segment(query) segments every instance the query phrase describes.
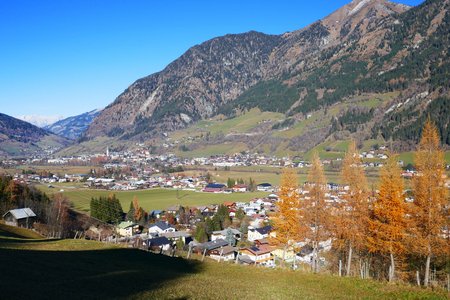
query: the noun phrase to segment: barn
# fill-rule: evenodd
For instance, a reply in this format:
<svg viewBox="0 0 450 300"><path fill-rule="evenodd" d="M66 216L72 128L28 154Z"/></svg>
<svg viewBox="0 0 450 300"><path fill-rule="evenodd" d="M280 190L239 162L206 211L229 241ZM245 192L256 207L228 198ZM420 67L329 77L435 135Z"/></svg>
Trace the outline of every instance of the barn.
<svg viewBox="0 0 450 300"><path fill-rule="evenodd" d="M22 208L18 209L14 209L7 212L3 215L3 219L4 219L6 224L12 226L20 227L31 228L35 220L36 216L36 214L29 208Z"/></svg>

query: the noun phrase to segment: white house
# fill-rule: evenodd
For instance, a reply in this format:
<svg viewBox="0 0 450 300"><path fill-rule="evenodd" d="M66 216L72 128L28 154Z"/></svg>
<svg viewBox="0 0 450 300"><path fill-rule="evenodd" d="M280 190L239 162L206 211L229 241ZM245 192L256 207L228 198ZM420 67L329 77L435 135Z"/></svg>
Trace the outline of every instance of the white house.
<svg viewBox="0 0 450 300"><path fill-rule="evenodd" d="M273 192L273 188L271 184L269 183L262 183L257 185L257 191L272 192Z"/></svg>
<svg viewBox="0 0 450 300"><path fill-rule="evenodd" d="M236 229L230 227L220 231L213 231L211 235L211 241L213 241L219 239L226 240L228 232L230 230L233 235L233 236L236 240L240 240L242 235L240 231Z"/></svg>
<svg viewBox="0 0 450 300"><path fill-rule="evenodd" d="M127 221L125 222L121 222L121 223L117 225L117 230L120 236L129 237L133 236L138 230L139 232L139 225L134 223L131 221Z"/></svg>
<svg viewBox="0 0 450 300"><path fill-rule="evenodd" d="M261 228L257 228L249 227L248 230L248 239L249 241L253 241L263 239L269 237L270 232L272 229L272 227L270 226L266 226Z"/></svg>
<svg viewBox="0 0 450 300"><path fill-rule="evenodd" d="M166 222L159 221L155 223L150 225L148 231L149 234L154 233L158 234L170 232L174 232L177 230Z"/></svg>

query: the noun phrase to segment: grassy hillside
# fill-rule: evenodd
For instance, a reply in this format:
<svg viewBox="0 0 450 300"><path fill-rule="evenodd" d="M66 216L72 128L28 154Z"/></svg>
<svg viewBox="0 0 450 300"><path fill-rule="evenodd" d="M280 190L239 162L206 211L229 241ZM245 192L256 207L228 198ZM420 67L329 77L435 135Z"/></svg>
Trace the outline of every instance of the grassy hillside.
<svg viewBox="0 0 450 300"><path fill-rule="evenodd" d="M339 278L327 275L315 275L298 271L277 270L212 262L200 262L196 260L187 260L151 254L143 251L116 247L93 241L77 240L33 240L17 237L9 237L6 232L15 230L8 226L0 225L0 263L2 267L0 274L0 290L2 299L149 299L332 299L446 299L445 293L429 291L402 285L389 285L368 280L360 280L352 278Z"/></svg>

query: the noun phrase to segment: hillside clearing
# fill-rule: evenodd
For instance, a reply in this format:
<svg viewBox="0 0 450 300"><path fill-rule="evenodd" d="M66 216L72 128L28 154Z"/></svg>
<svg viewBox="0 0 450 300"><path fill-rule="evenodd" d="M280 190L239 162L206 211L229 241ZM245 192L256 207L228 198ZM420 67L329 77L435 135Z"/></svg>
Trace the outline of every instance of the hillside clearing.
<svg viewBox="0 0 450 300"><path fill-rule="evenodd" d="M0 290L4 299L107 299L111 298L124 299L312 299L446 299L446 293L420 289L404 285L389 285L369 280L361 280L353 278L340 278L328 275L318 275L297 271L290 271L212 262L202 262L152 254L138 250L120 248L94 241L76 240L32 240L16 238L12 240L3 235L11 227L3 225L0 234L0 262L3 270L9 271L0 273Z"/></svg>

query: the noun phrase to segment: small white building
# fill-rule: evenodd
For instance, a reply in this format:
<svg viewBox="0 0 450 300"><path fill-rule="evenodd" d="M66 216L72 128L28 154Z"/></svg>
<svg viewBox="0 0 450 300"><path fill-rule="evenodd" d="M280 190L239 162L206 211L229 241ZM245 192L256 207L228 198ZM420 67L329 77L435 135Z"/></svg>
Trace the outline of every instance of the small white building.
<svg viewBox="0 0 450 300"><path fill-rule="evenodd" d="M117 230L120 236L126 237L130 237L136 234L139 230L139 225L134 223L131 221L124 221L117 225Z"/></svg>
<svg viewBox="0 0 450 300"><path fill-rule="evenodd" d="M261 228L257 228L249 227L248 230L248 240L251 241L260 240L266 238L268 238L271 230L272 230L272 227L270 226L266 226Z"/></svg>
<svg viewBox="0 0 450 300"><path fill-rule="evenodd" d="M230 227L220 231L213 231L211 235L211 241L214 241L219 239L226 240L228 233L230 230L233 236L236 240L240 240L241 238L242 233L238 230Z"/></svg>
<svg viewBox="0 0 450 300"><path fill-rule="evenodd" d="M148 231L149 234L158 234L170 232L174 232L177 230L166 222L159 221L155 223L150 225Z"/></svg>

